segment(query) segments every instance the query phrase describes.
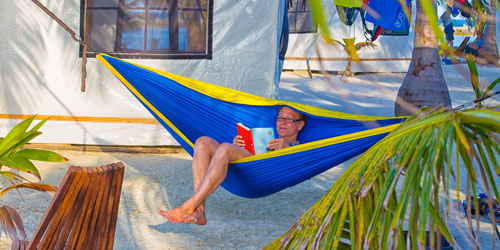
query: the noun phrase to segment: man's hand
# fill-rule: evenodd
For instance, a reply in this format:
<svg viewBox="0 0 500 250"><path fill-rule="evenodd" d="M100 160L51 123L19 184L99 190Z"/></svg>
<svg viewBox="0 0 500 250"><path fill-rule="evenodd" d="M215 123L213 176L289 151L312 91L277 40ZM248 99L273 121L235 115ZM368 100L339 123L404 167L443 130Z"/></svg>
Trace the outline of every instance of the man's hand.
<svg viewBox="0 0 500 250"><path fill-rule="evenodd" d="M269 142L269 148L274 151L275 150L276 150L288 147L288 142L287 144L283 138L277 138L279 139L274 139Z"/></svg>
<svg viewBox="0 0 500 250"><path fill-rule="evenodd" d="M242 140L242 136L240 135L236 135L233 139L233 144L238 146L242 148L245 148L245 142L246 141Z"/></svg>

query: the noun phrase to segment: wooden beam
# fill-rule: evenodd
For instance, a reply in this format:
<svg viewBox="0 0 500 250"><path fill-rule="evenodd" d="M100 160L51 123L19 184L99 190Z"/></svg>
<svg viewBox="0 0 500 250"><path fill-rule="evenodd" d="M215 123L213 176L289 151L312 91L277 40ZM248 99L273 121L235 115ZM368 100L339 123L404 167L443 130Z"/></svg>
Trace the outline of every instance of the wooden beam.
<svg viewBox="0 0 500 250"><path fill-rule="evenodd" d="M158 120L151 118L133 118L111 117L102 117L80 116L70 116L48 115L37 115L35 119L40 120L47 119L51 121L62 121L85 122L90 122L113 123L129 123L150 124L159 124ZM0 119L20 119L24 120L34 115L14 114L0 114Z"/></svg>

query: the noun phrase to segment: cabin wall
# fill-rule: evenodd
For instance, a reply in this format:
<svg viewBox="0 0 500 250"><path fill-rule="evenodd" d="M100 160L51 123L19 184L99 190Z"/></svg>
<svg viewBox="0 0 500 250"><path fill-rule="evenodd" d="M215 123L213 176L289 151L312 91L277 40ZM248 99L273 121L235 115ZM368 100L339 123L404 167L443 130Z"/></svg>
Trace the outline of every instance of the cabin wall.
<svg viewBox="0 0 500 250"><path fill-rule="evenodd" d="M319 33L308 33L304 34L291 34L288 50L286 55L284 69L293 70L307 70L307 59L311 57L310 64L311 70L334 71L344 71L347 64L347 56L341 46L334 46L326 43ZM375 42L376 48L373 49L368 47L361 49L358 53L361 62L359 64L353 63L352 68L353 72L406 72L409 65L413 47L414 35L413 29L414 19L411 19L409 36L379 36ZM356 42L362 42L366 41L363 31L362 20L359 13L353 26L347 26L340 21L334 1L323 0L323 5L325 9L330 35L333 39L342 41L342 38L356 37ZM412 16L415 16L415 8L413 8ZM322 62L318 61L321 56Z"/></svg>
<svg viewBox="0 0 500 250"><path fill-rule="evenodd" d="M168 133L112 74L107 68L94 58L88 58L86 69L86 91L81 93L82 60L79 56L79 46L68 33L31 1L1 0L0 8L0 137L24 118L34 114L51 117L41 130L45 133L32 141L39 143L89 144L110 145L178 145ZM272 97L278 85L274 83L276 59L277 25L278 1L257 0L247 1L214 0L212 54L212 60L166 60L162 59L134 60L130 61L191 78L240 90L265 97ZM50 0L41 2L78 34L80 30L80 0Z"/></svg>

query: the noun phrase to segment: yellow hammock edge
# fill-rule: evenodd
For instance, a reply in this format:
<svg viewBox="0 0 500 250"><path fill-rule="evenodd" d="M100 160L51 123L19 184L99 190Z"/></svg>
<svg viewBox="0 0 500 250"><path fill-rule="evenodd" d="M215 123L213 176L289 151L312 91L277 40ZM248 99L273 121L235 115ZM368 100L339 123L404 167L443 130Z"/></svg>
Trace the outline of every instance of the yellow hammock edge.
<svg viewBox="0 0 500 250"><path fill-rule="evenodd" d="M307 143L294 146L279 150L257 155L252 156L241 159L230 163L241 163L248 162L276 157L305 151L341 143L358 139L390 132L396 129L401 124L395 124L391 125L362 131L329 138Z"/></svg>
<svg viewBox="0 0 500 250"><path fill-rule="evenodd" d="M259 105L263 106L278 105L285 105L290 106L311 114L316 114L320 116L325 116L325 113L330 113L332 118L337 118L361 120L360 117L371 118L363 121L370 121L375 118L380 119L394 119L394 118L352 115L323 109L292 102L274 100L257 96L243 92L212 84L207 83L165 72L137 64L131 63L132 64L145 69L150 70L173 80L189 88L215 98L225 101L248 105ZM265 159L300 152L362 138L385 133L390 132L397 128L400 124L390 125L339 136L302 144L296 146L275 151L243 158L231 163L242 163ZM193 148L195 144L189 140L183 133L141 95L132 85L99 54L97 57L115 76L119 78L126 87L161 119L168 126L186 142ZM228 98L225 93L229 91L232 98ZM242 95L247 97L244 101L240 101Z"/></svg>
<svg viewBox="0 0 500 250"><path fill-rule="evenodd" d="M131 62L127 61L126 62L158 74L171 79L188 88L206 95L223 101L245 105L262 106L277 106L286 105L309 114L319 116L351 120L366 121L385 120L399 118L405 118L403 117L392 117L372 116L349 114L306 105L294 102L277 100L257 96L252 94L229 88L213 84L200 81L190 78L177 75ZM124 60L104 54L98 54L97 57L103 64L117 76L122 76L101 56L103 55L123 61ZM132 91L131 85L122 77L118 77L124 82L127 82L126 86ZM140 95L135 91L132 92L136 95ZM142 97L141 100L145 101Z"/></svg>
<svg viewBox="0 0 500 250"><path fill-rule="evenodd" d="M97 59L101 61L116 77L118 77L123 84L138 98L149 108L168 126L177 134L187 143L192 147L194 147L194 144L173 124L159 111L139 93L121 74L102 57L101 54L97 54ZM133 64L139 66L141 65Z"/></svg>

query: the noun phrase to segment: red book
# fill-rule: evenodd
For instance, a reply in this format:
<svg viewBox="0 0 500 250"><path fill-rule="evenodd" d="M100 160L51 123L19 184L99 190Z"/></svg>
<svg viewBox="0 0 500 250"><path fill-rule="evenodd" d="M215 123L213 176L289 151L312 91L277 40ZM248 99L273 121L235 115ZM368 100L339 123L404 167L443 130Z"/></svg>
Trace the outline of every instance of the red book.
<svg viewBox="0 0 500 250"><path fill-rule="evenodd" d="M253 139L252 132L252 130L241 123L237 123L237 129L238 135L242 136L242 140L246 141L245 142L245 149L254 155L255 155Z"/></svg>

